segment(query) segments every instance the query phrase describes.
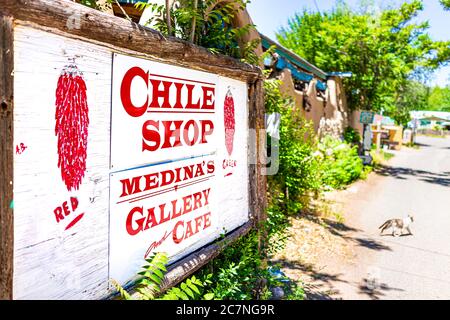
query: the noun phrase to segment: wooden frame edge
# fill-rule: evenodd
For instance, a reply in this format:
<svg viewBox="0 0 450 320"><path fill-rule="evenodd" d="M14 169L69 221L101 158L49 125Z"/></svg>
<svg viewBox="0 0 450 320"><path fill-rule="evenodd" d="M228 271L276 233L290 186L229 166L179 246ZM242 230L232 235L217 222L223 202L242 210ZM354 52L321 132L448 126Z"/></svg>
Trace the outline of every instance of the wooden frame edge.
<svg viewBox="0 0 450 320"><path fill-rule="evenodd" d="M13 18L8 16L4 16L0 14L0 115L0 299L13 299L13 243L14 232L13 209L14 205L13 198L13 164L14 158L13 137L13 80L14 62L13 39Z"/></svg>
<svg viewBox="0 0 450 320"><path fill-rule="evenodd" d="M159 32L119 17L113 16L67 0L2 0L2 7L0 7L0 15L10 15L19 23L23 22L37 25L41 27L62 32L75 38L82 38L88 41L100 43L105 46L118 47L163 59L168 63L214 73L250 83L263 76L260 68L221 54L212 54L207 49L171 36L166 37Z"/></svg>

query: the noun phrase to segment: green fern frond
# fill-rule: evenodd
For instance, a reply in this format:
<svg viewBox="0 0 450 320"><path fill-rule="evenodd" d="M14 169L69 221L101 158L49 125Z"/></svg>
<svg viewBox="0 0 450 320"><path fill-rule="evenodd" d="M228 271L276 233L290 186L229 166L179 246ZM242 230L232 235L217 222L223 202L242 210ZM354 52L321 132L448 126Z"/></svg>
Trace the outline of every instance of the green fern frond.
<svg viewBox="0 0 450 320"><path fill-rule="evenodd" d="M132 298L128 292L116 281L112 279L110 281L111 283L116 289L119 293L122 299L127 300L132 300Z"/></svg>

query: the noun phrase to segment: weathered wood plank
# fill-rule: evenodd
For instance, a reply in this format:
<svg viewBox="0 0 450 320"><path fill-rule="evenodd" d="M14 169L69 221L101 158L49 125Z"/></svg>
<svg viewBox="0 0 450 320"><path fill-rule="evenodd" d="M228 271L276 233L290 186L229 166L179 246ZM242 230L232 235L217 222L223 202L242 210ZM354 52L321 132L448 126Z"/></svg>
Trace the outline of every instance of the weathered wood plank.
<svg viewBox="0 0 450 320"><path fill-rule="evenodd" d="M265 118L265 107L264 96L263 81L262 79L258 79L255 84L255 109L256 115L255 126L257 130L257 146L258 154L267 154L266 149L266 141ZM266 193L267 177L265 168L266 164L261 161L264 160L258 157L258 160L256 166L256 186L257 184L256 198L257 208L255 208L259 221L264 221L267 219L266 208L267 204Z"/></svg>
<svg viewBox="0 0 450 320"><path fill-rule="evenodd" d="M28 148L22 153L14 154L14 299L100 299L107 294L108 285L109 195L109 178L111 115L111 83L112 55L110 49L25 27L14 24L14 147L22 143ZM55 94L60 73L75 55L77 68L82 71L87 88L86 92L89 111L87 170L79 189L68 191L62 180L58 162L57 138L55 134ZM71 197L77 198L78 203L77 210L61 221L55 219L54 210L65 201L70 201ZM65 230L69 222L84 211L83 218L72 228Z"/></svg>
<svg viewBox="0 0 450 320"><path fill-rule="evenodd" d="M248 171L249 179L248 177L249 187L248 189L249 193L249 216L251 221L256 225L256 220L255 210L256 206L257 190L255 181L257 181L256 171L257 147L255 142L256 136L256 111L255 104L256 98L255 85L254 83L249 86L248 90L249 102L248 123L249 127L248 144L249 169Z"/></svg>
<svg viewBox="0 0 450 320"><path fill-rule="evenodd" d="M0 299L12 299L13 267L13 161L13 74L14 63L13 50L13 18L0 15L0 119Z"/></svg>
<svg viewBox="0 0 450 320"><path fill-rule="evenodd" d="M250 83L261 76L260 69L227 56L216 54L212 54L206 49L181 40L174 37L164 37L161 33L121 18L115 17L66 0L36 0L32 1L20 0L3 0L0 12L12 16L17 20L34 23L41 26L58 30L72 36L85 38L86 41L95 41L103 44L135 51L160 58L170 63L211 72Z"/></svg>
<svg viewBox="0 0 450 320"><path fill-rule="evenodd" d="M261 221L266 221L266 180L264 159L261 157L266 155L265 144L266 139L265 124L265 108L264 101L263 84L262 80L258 80L249 87L250 108L249 109L249 129L254 132L249 137L249 156L251 160L249 168L249 207L252 209L250 213L256 227Z"/></svg>

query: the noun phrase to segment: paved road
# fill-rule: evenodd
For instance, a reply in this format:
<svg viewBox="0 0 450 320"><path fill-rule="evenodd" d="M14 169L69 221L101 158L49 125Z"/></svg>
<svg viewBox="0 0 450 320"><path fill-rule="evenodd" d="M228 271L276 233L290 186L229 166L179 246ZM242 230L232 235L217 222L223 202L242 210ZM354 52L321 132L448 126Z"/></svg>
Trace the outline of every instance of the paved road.
<svg viewBox="0 0 450 320"><path fill-rule="evenodd" d="M346 219L345 223L349 230L345 235L351 238L355 248L356 258L354 263L337 265L331 262L323 271L336 275L331 284L337 293L332 298L355 299L450 299L450 139L419 137L417 141L420 145L419 150L405 148L397 153L387 166L381 170L367 182L357 184L356 189L346 201ZM391 236L380 236L377 229L385 220L395 217L400 217L413 212L415 219L412 229L414 235L395 238Z"/></svg>

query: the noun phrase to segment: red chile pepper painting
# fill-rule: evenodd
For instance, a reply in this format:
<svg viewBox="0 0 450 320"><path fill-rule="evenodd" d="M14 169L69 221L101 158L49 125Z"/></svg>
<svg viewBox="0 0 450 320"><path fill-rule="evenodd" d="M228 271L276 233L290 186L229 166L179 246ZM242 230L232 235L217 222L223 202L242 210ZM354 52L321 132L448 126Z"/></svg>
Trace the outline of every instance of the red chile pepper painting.
<svg viewBox="0 0 450 320"><path fill-rule="evenodd" d="M234 100L232 94L229 89L225 97L224 106L224 115L225 137L225 143L228 154L231 156L233 149L234 138L235 128L235 115Z"/></svg>
<svg viewBox="0 0 450 320"><path fill-rule="evenodd" d="M68 191L74 190L78 190L84 176L86 168L88 129L89 122L87 98L87 88L82 74L75 64L70 64L63 69L58 81L56 92L55 134L58 138L58 143L57 147L58 153L58 167L61 171L61 177L66 186Z"/></svg>

